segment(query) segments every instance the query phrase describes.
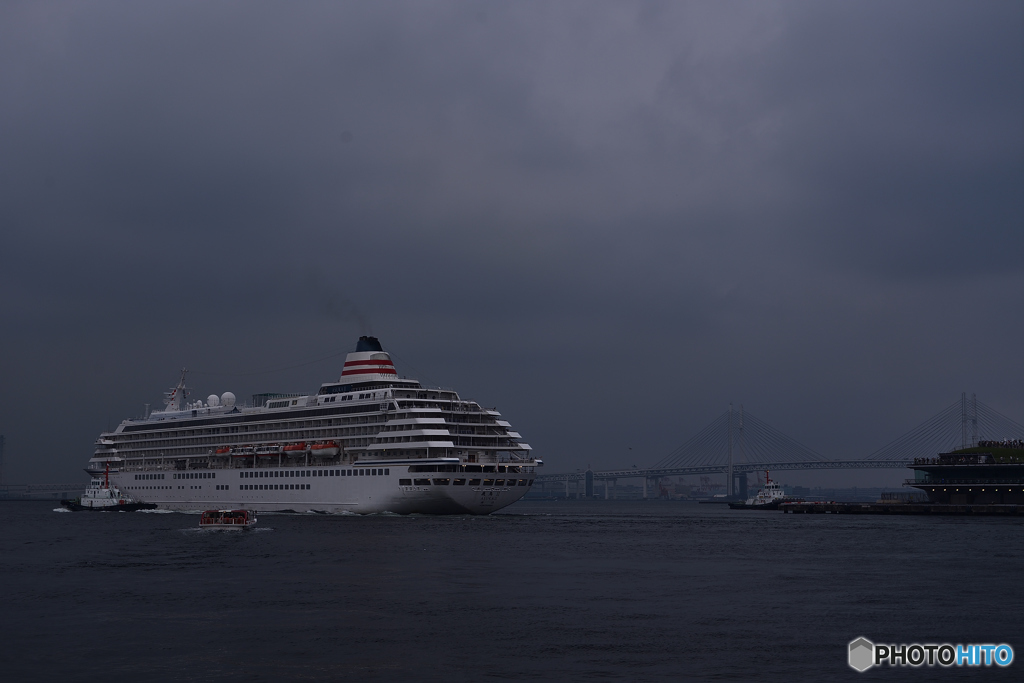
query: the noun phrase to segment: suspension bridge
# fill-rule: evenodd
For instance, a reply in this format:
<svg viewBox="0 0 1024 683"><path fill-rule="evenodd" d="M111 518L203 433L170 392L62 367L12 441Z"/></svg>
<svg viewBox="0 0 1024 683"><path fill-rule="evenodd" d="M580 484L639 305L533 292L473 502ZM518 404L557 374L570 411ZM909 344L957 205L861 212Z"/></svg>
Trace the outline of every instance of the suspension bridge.
<svg viewBox="0 0 1024 683"><path fill-rule="evenodd" d="M581 484L586 484L586 496L593 496L595 482L603 482L605 498L620 479L643 478L645 499L651 483L670 476L726 474L727 496L746 496L747 474L767 470L784 470L905 468L916 457L932 457L938 453L973 447L983 440L1024 439L1024 426L976 399L963 394L958 400L896 439L862 458L842 460L829 458L786 435L742 408L735 410L732 406L695 435L650 467L552 474L542 474L536 479L542 490L556 491L564 484L565 496L569 497L571 484L579 493Z"/></svg>

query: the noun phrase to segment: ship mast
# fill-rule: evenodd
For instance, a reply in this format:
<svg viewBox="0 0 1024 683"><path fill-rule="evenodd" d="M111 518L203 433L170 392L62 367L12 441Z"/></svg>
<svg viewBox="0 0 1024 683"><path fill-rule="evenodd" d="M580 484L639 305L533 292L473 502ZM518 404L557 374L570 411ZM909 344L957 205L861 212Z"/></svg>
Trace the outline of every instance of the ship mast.
<svg viewBox="0 0 1024 683"><path fill-rule="evenodd" d="M165 392L164 404L166 405L165 411L177 411L181 410L181 403L185 393L185 378L187 373L187 369L183 368L181 372L181 376L176 387L169 392Z"/></svg>

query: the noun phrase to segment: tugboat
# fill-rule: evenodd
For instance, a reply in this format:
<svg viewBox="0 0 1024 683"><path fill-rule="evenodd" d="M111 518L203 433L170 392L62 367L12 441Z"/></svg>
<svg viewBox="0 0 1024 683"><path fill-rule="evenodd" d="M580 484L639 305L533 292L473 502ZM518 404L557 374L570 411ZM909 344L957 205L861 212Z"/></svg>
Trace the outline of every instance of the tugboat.
<svg viewBox="0 0 1024 683"><path fill-rule="evenodd" d="M240 510L207 510L202 513L199 524L200 528L222 529L229 530L241 530L255 526L257 520L255 512L242 509Z"/></svg>
<svg viewBox="0 0 1024 683"><path fill-rule="evenodd" d="M766 469L766 485L753 497L748 499L744 502L729 502L729 508L736 509L775 510L779 509L780 503L787 502L798 502L794 499L788 498L783 490L778 483L771 480Z"/></svg>
<svg viewBox="0 0 1024 683"><path fill-rule="evenodd" d="M72 511L123 511L128 512L140 510L156 509L157 504L139 502L109 483L109 466L108 464L103 481L94 477L89 486L80 498L62 500L60 505Z"/></svg>

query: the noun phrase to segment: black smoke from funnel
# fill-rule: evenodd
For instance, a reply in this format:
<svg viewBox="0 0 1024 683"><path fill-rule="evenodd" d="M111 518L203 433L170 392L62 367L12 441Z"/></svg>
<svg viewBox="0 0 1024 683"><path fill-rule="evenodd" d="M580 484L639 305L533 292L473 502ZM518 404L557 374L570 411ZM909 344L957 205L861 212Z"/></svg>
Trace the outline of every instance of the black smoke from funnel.
<svg viewBox="0 0 1024 683"><path fill-rule="evenodd" d="M317 270L309 271L310 286L317 305L322 314L340 323L348 323L355 322L358 326L361 335L373 335L372 326L368 316L350 299L336 290Z"/></svg>

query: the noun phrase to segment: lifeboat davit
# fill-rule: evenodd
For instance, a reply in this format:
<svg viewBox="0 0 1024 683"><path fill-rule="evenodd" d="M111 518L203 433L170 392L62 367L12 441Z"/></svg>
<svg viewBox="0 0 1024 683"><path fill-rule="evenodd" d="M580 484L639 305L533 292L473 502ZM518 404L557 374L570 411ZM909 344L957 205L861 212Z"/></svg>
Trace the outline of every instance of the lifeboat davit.
<svg viewBox="0 0 1024 683"><path fill-rule="evenodd" d="M316 443L311 446L311 454L317 457L332 457L337 456L340 452L340 448L336 442L332 441L328 441L326 442Z"/></svg>
<svg viewBox="0 0 1024 683"><path fill-rule="evenodd" d="M303 453L307 450L305 441L292 444L288 444L283 447L283 452L287 454L294 454Z"/></svg>

